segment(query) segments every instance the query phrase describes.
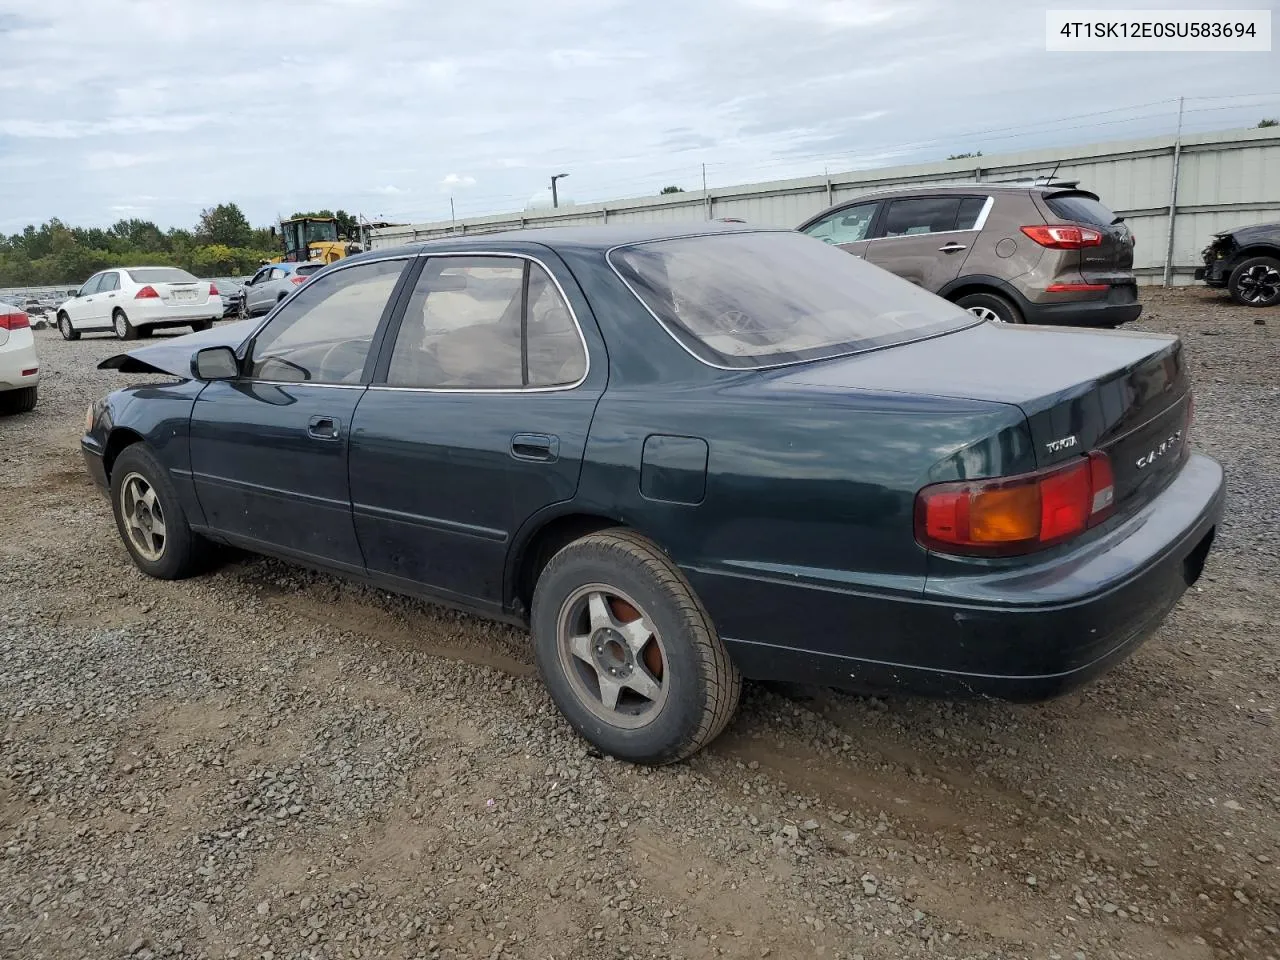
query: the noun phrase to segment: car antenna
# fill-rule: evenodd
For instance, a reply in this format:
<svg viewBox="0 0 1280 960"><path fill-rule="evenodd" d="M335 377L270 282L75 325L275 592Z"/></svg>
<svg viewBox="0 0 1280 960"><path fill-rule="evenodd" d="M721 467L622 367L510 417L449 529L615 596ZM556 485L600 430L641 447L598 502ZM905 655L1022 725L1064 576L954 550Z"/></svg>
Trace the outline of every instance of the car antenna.
<svg viewBox="0 0 1280 960"><path fill-rule="evenodd" d="M1047 179L1046 183L1051 184L1061 164L1061 158L1055 164L1055 165Z"/></svg>

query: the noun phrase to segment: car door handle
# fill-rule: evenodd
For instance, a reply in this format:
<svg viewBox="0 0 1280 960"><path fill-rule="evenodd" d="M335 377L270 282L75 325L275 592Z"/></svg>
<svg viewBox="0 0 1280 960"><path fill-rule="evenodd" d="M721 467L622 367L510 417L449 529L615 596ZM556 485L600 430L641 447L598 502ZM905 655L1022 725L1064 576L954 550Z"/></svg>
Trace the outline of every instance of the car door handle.
<svg viewBox="0 0 1280 960"><path fill-rule="evenodd" d="M522 460L546 462L552 462L558 459L559 447L559 438L551 435L537 434L517 434L512 437L510 445L510 453L513 458Z"/></svg>
<svg viewBox="0 0 1280 960"><path fill-rule="evenodd" d="M313 438L324 440L337 440L340 435L340 421L335 418L326 416L315 416L310 419L308 427L308 435Z"/></svg>
<svg viewBox="0 0 1280 960"><path fill-rule="evenodd" d="M941 252L950 253L958 252L967 249L968 246L953 242L950 242L937 249Z"/></svg>

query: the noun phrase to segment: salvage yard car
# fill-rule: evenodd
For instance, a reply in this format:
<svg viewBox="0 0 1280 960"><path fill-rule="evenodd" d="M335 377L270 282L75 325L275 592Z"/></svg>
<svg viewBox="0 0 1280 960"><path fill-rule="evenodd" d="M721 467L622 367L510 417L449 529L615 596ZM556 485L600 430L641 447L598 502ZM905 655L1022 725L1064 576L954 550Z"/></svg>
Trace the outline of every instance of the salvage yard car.
<svg viewBox="0 0 1280 960"><path fill-rule="evenodd" d="M156 578L182 578L203 569L213 543L232 544L530 627L539 670L559 710L598 749L635 762L662 763L686 757L713 739L733 717L743 676L814 682L855 689L1032 700L1053 697L1099 674L1135 650L1200 574L1223 507L1221 467L1189 447L1192 395L1180 340L1170 336L1010 326L986 321L911 284L798 233L703 223L684 229L657 225L541 230L442 240L348 257L316 274L267 316L109 357L102 367L180 378L120 389L88 408L82 445L88 471L108 492L120 535L136 566Z"/></svg>
<svg viewBox="0 0 1280 960"><path fill-rule="evenodd" d="M119 339L129 340L148 335L155 329L189 325L195 331L206 330L223 315L223 302L216 287L208 281L202 281L181 268L160 266L156 267L134 267L105 270L92 276L73 296L58 307L56 317L57 327L65 340L78 340L83 332L113 331Z"/></svg>
<svg viewBox="0 0 1280 960"><path fill-rule="evenodd" d="M29 318L25 311L7 302L0 302L0 414L24 413L34 409L38 398L39 364Z"/></svg>
<svg viewBox="0 0 1280 960"><path fill-rule="evenodd" d="M947 298L982 318L1001 322L1113 327L1136 320L1141 312L1133 266L1134 237L1123 221L1094 194L1078 188L1076 181L989 184L985 183L898 187L857 196L806 221L798 229Z"/></svg>
<svg viewBox="0 0 1280 960"><path fill-rule="evenodd" d="M1210 287L1225 288L1236 303L1252 307L1268 307L1280 304L1280 222L1238 228L1215 234L1213 240L1202 252L1204 266L1195 269L1195 279L1204 281Z"/></svg>

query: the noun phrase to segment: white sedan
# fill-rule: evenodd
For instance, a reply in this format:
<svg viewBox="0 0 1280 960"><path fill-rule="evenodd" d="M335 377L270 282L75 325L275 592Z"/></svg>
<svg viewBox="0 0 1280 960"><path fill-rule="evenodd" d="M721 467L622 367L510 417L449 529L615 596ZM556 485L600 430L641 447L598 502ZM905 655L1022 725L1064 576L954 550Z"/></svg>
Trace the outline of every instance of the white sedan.
<svg viewBox="0 0 1280 960"><path fill-rule="evenodd" d="M35 407L37 399L37 385L39 378L39 365L28 315L18 307L0 301L0 414L26 413Z"/></svg>
<svg viewBox="0 0 1280 960"><path fill-rule="evenodd" d="M147 266L105 270L91 277L73 296L58 307L56 318L59 331L66 340L77 340L84 331L113 331L121 339L134 339L159 327L189 326L196 332L206 330L223 315L223 302L215 286L175 267Z"/></svg>

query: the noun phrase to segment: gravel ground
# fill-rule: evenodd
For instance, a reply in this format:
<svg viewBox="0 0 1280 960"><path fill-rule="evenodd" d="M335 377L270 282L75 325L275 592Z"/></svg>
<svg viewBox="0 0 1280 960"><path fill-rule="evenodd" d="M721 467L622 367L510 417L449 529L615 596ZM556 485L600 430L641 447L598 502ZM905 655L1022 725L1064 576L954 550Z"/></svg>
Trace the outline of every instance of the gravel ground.
<svg viewBox="0 0 1280 960"><path fill-rule="evenodd" d="M173 584L137 573L118 540L107 505L84 476L76 444L86 402L131 379L93 369L121 345L99 336L64 344L52 330L37 333L45 375L36 412L0 422L0 590L0 957L451 958L797 957L1280 958L1280 728L1277 724L1280 508L1277 369L1280 311L1261 316L1200 290L1150 293L1141 327L1183 336L1197 383L1196 441L1227 465L1231 504L1206 573L1153 640L1112 673L1081 692L1043 706L866 699L818 690L789 697L749 684L739 718L712 748L684 766L649 771L601 758L574 737L536 681L527 642L520 632L261 559L241 558L202 578Z"/></svg>

